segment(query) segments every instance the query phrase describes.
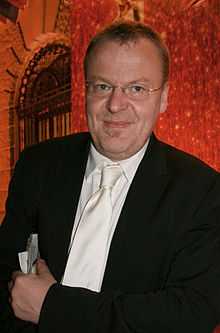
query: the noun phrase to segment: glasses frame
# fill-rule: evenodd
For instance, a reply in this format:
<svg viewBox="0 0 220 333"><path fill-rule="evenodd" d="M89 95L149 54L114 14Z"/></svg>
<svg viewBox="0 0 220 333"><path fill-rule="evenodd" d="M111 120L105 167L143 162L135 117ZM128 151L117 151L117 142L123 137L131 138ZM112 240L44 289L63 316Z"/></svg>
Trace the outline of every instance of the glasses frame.
<svg viewBox="0 0 220 333"><path fill-rule="evenodd" d="M130 96L128 95L130 94L126 93L126 89L132 85L132 84L132 83L128 84L125 86L118 85L114 85L107 83L104 82L99 84L105 84L111 88L111 90L105 94L101 94L104 92L98 93L91 92L88 94L95 97L106 98L107 98L112 95L112 94L115 90L116 89L120 89L123 93L124 95L130 99L139 100L143 100L147 98L152 94L162 89L164 85L163 83L160 87L154 88L147 88L146 93L141 96ZM87 80L85 83L86 88L88 89L89 86L93 86L94 87L96 85L95 81L91 81ZM135 85L135 83L134 82L133 85ZM137 85L139 84L137 83L136 83Z"/></svg>

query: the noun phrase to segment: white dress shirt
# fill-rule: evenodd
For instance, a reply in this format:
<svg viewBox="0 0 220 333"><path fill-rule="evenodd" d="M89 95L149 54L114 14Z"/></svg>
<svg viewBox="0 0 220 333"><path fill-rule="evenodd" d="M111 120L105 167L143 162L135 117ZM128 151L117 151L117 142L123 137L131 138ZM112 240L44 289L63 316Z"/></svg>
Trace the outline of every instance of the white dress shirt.
<svg viewBox="0 0 220 333"><path fill-rule="evenodd" d="M99 281L96 281L95 285L99 285L98 286L95 291L100 291L102 283L107 260L110 246L113 235L120 215L121 210L125 201L128 191L138 167L144 155L147 148L148 141L136 154L125 160L117 161L120 165L123 171L122 175L114 187L111 194L112 198L112 203L113 209L111 221L111 227L109 231L106 255L104 258L104 262L100 263L102 266L101 272L99 278L98 276ZM100 166L107 164L111 164L113 162L111 160L99 153L92 144L89 155L82 187L79 201L76 214L75 221L72 232L71 240L69 248L69 254L73 243L77 236L77 232L76 231L83 211L86 204L90 198L99 188L101 177ZM70 274L65 270L62 282L63 285L75 286L74 285L66 282L65 279L70 281L70 277L67 278L67 274ZM68 261L72 259L69 257ZM91 279L91 275L89 278Z"/></svg>

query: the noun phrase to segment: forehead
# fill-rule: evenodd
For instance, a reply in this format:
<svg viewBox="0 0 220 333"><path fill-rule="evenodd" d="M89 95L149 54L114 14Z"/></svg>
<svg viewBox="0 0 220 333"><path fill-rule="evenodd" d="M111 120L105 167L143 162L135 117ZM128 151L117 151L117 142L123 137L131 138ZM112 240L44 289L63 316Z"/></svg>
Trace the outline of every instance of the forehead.
<svg viewBox="0 0 220 333"><path fill-rule="evenodd" d="M122 82L123 80L128 81L134 80L143 77L149 80L162 80L162 62L158 48L149 40L140 37L140 39L123 43L116 41L106 41L97 45L91 53L88 60L87 72L86 75L90 77L102 76L104 78Z"/></svg>

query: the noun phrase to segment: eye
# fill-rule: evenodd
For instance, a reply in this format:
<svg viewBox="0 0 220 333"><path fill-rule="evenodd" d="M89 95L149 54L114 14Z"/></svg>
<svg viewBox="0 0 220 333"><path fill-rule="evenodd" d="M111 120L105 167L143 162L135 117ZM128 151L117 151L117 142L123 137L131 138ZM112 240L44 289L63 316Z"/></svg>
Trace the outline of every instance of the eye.
<svg viewBox="0 0 220 333"><path fill-rule="evenodd" d="M105 83L95 83L94 86L94 92L101 93L106 93L111 91L112 87L109 85Z"/></svg>
<svg viewBox="0 0 220 333"><path fill-rule="evenodd" d="M134 95L145 94L147 91L146 87L142 86L144 85L134 84L136 85L132 85L128 87L127 86L128 92L129 94Z"/></svg>

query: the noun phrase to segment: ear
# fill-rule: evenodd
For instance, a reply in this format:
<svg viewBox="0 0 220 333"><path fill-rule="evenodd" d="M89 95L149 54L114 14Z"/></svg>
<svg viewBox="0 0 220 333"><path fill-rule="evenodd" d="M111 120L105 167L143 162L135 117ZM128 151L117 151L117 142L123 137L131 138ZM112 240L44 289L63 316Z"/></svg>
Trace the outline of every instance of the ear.
<svg viewBox="0 0 220 333"><path fill-rule="evenodd" d="M161 113L165 112L167 108L168 102L168 97L169 87L168 83L165 83L165 84L162 91L161 96L160 112Z"/></svg>

